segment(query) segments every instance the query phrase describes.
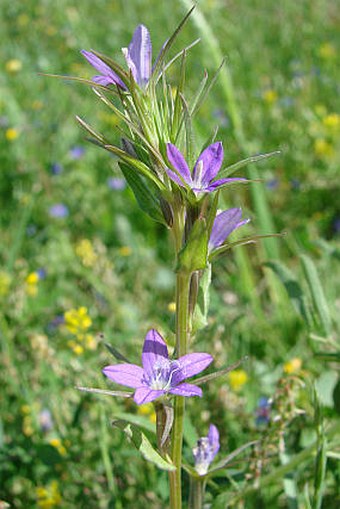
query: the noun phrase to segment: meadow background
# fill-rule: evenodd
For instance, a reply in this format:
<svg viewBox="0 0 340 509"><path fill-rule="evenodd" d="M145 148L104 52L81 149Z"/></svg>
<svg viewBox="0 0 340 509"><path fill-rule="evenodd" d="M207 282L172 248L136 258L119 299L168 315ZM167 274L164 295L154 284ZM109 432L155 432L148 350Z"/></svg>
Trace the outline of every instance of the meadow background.
<svg viewBox="0 0 340 509"><path fill-rule="evenodd" d="M101 375L101 368L114 360L103 343L108 342L138 364L143 337L150 326L158 328L172 341L174 287L172 251L167 230L141 213L120 175L116 160L87 142L74 118L77 113L116 142L118 119L108 112L85 86L40 76L46 73L91 77L93 72L78 50L92 48L121 60L120 48L128 44L136 24L143 23L150 29L155 54L191 5L185 0L102 0L77 2L69 0L29 0L25 2L1 1L0 21L1 44L0 107L0 226L1 230L0 261L1 343L0 498L14 508L162 508L167 506L167 476L145 463L118 430L110 429L110 420L131 411L145 430L152 430L154 416L149 406L138 408L131 402L79 392L74 386L113 388ZM237 249L215 264L208 326L197 336L197 350L212 352L219 367L249 356L228 378L206 388L204 401L189 401L190 417L186 424L186 459L192 463L190 448L212 422L219 427L224 455L250 440L264 438L266 446L238 460L208 486L207 500L214 509L230 506L244 508L339 508L339 438L334 431L340 410L339 349L336 343L340 312L339 287L340 230L339 169L340 160L339 37L340 6L334 1L205 0L199 2L199 14L192 16L176 45L177 50L201 36L201 42L189 52L187 97L191 96L199 85L205 67L211 75L226 54L228 63L196 120L196 139L198 148L218 124L228 164L257 153L280 149L282 154L247 170L249 176L263 179L248 189L224 194L225 206L242 206L245 216L251 218L246 234L286 233L285 237ZM249 486L266 475L266 482L240 502L237 497L237 483L249 478ZM275 474L275 469L298 457L291 479ZM284 433L286 450L278 455L278 444ZM178 68L174 65L168 77L175 79ZM286 431L274 422L279 414ZM229 498L222 495L228 486Z"/></svg>

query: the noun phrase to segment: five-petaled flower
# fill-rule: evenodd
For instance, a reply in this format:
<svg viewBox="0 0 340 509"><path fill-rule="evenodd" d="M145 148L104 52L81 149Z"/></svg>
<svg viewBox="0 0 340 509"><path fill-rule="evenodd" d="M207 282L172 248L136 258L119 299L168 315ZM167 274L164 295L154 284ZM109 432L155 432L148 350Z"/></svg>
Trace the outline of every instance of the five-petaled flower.
<svg viewBox="0 0 340 509"><path fill-rule="evenodd" d="M174 182L183 187L190 187L196 194L201 193L212 192L226 183L246 180L243 178L226 178L214 180L220 169L223 161L224 155L223 147L221 141L210 145L201 153L194 166L192 175L183 155L177 147L169 142L167 145L167 156L170 163L176 172L169 169L166 170L168 175Z"/></svg>
<svg viewBox="0 0 340 509"><path fill-rule="evenodd" d="M240 227L248 223L251 219L246 219L242 220L242 212L241 208L232 208L219 213L216 217L214 221L209 240L208 247L209 252L210 252L222 245L230 234L235 230Z"/></svg>
<svg viewBox="0 0 340 509"><path fill-rule="evenodd" d="M152 62L152 47L150 35L148 29L143 25L138 25L134 32L133 36L128 48L121 48L128 66L135 81L139 86L144 87L147 85L152 73L151 60ZM91 51L82 50L81 52L91 65L101 73L93 77L91 81L106 86L112 84L117 85L124 89L128 88L111 68L102 59L98 57Z"/></svg>
<svg viewBox="0 0 340 509"><path fill-rule="evenodd" d="M206 353L193 353L185 355L176 360L169 359L168 350L166 344L161 336L155 329L151 329L146 335L143 348L142 357L142 367L132 364L120 364L108 366L103 369L103 373L110 379L119 384L136 389L134 395L134 400L138 405L146 403L154 400L169 393L174 395L187 397L196 396L202 396L202 391L198 386L188 383L183 383L183 381L201 372L211 363L213 359L211 355Z"/></svg>
<svg viewBox="0 0 340 509"><path fill-rule="evenodd" d="M196 446L193 449L193 453L195 461L195 469L199 475L205 475L208 471L209 467L219 450L220 446L218 429L212 423L209 428L208 436L198 439Z"/></svg>

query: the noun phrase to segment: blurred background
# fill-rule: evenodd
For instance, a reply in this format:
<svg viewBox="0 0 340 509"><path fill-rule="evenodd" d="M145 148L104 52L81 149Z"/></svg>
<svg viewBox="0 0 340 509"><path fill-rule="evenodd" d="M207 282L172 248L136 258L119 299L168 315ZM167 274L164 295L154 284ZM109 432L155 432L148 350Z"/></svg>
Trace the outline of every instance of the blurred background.
<svg viewBox="0 0 340 509"><path fill-rule="evenodd" d="M101 376L101 367L115 361L103 343L111 344L138 364L144 335L150 326L160 329L173 345L174 298L173 253L167 230L140 212L119 171L116 159L87 142L74 117L78 114L114 142L119 143L119 120L98 101L90 89L82 84L45 77L40 72L90 78L94 73L79 51L92 48L124 63L120 48L128 45L135 27L141 22L150 29L155 56L191 5L187 0L121 0L73 1L29 0L23 2L1 1L0 23L1 39L0 109L0 229L0 329L1 345L0 498L14 508L135 508L167 506L167 477L142 460L118 430L110 430L109 421L130 411L147 432L153 428L153 408L98 395L80 393L74 386L112 388ZM201 42L189 51L186 95L190 100L203 78L205 68L212 77L224 56L228 61L195 121L197 152L218 125L217 139L223 140L226 165L255 154L281 150L281 155L239 172L262 181L222 196L226 206L241 206L251 222L242 235L287 232L285 237L237 249L215 264L208 324L197 336L197 350L213 352L218 367L249 357L234 373L206 388L207 399L187 403L190 413L186 428L186 461L193 463L190 448L212 422L219 427L224 455L253 438L270 437L266 451L255 451L245 464L241 459L208 487L209 508L227 507L221 494L237 480L264 475L281 462L276 448L281 429L275 428L273 415L280 415L286 427L287 456L297 454L314 441L321 424L318 405L326 427L336 420L340 409L336 336L339 326L340 202L339 198L340 128L339 81L339 3L329 0L270 2L263 0L202 0L177 41L174 53L200 36ZM314 483L314 457L312 453L296 468L295 495L289 499L283 479L279 478L236 507L267 508L310 507L303 504ZM329 456L322 485L324 509L339 507L339 448ZM172 66L167 76L175 84L179 66ZM313 383L318 388L319 404L313 400ZM261 473L255 472L254 465L261 465Z"/></svg>

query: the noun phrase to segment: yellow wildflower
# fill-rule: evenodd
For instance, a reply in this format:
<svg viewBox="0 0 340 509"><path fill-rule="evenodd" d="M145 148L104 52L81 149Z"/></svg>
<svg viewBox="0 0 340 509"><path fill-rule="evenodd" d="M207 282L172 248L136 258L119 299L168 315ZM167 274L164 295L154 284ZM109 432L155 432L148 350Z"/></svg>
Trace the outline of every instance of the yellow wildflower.
<svg viewBox="0 0 340 509"><path fill-rule="evenodd" d="M132 249L128 246L124 246L120 248L119 249L119 254L124 257L127 257L131 255L132 251Z"/></svg>
<svg viewBox="0 0 340 509"><path fill-rule="evenodd" d="M176 303L174 302L170 302L168 305L168 311L172 313L175 313L176 311Z"/></svg>
<svg viewBox="0 0 340 509"><path fill-rule="evenodd" d="M237 369L232 371L231 371L228 376L230 385L233 390L238 391L246 384L248 380L248 376L246 372L242 369Z"/></svg>
<svg viewBox="0 0 340 509"><path fill-rule="evenodd" d="M28 15L24 13L18 16L17 21L18 26L23 27L27 25L29 23L30 19Z"/></svg>
<svg viewBox="0 0 340 509"><path fill-rule="evenodd" d="M97 346L97 342L94 336L90 334L86 334L85 337L85 344L87 349L90 350L95 350Z"/></svg>
<svg viewBox="0 0 340 509"><path fill-rule="evenodd" d="M0 296L4 296L8 294L10 288L11 280L11 276L7 273L3 271L0 271Z"/></svg>
<svg viewBox="0 0 340 509"><path fill-rule="evenodd" d="M325 60L331 60L335 58L336 54L336 50L333 44L329 43L330 42L325 42L319 47L319 51L318 52L320 57L324 59Z"/></svg>
<svg viewBox="0 0 340 509"><path fill-rule="evenodd" d="M335 113L331 113L324 117L322 121L324 126L329 129L334 130L338 129L340 126L340 115Z"/></svg>
<svg viewBox="0 0 340 509"><path fill-rule="evenodd" d="M314 151L317 156L321 158L324 157L331 157L335 154L334 148L330 142L322 138L319 138L315 140L314 145Z"/></svg>
<svg viewBox="0 0 340 509"><path fill-rule="evenodd" d="M57 450L61 456L65 456L67 453L67 451L65 447L62 443L62 441L58 438L54 438L49 441L49 444Z"/></svg>
<svg viewBox="0 0 340 509"><path fill-rule="evenodd" d="M264 101L268 104L270 105L274 104L277 100L278 99L278 95L276 91L271 89L267 89L269 90L264 91L262 96Z"/></svg>
<svg viewBox="0 0 340 509"><path fill-rule="evenodd" d="M37 504L40 509L47 509L55 507L60 505L62 501L61 495L59 489L59 485L57 481L53 481L46 487L40 486L36 488Z"/></svg>
<svg viewBox="0 0 340 509"><path fill-rule="evenodd" d="M8 128L5 132L5 136L8 141L12 141L16 140L19 136L19 132L17 129L13 128Z"/></svg>
<svg viewBox="0 0 340 509"><path fill-rule="evenodd" d="M19 72L22 68L22 62L18 59L12 59L8 61L7 60L5 67L7 72L15 74L13 73L15 73Z"/></svg>
<svg viewBox="0 0 340 509"><path fill-rule="evenodd" d="M87 239L81 239L77 244L75 248L75 251L77 255L85 266L90 267L94 266L96 262L98 257L94 250L91 242Z"/></svg>
<svg viewBox="0 0 340 509"><path fill-rule="evenodd" d="M290 359L292 360L286 362L283 367L283 371L287 374L293 374L299 372L302 366L302 361L301 359L296 357L297 358Z"/></svg>
<svg viewBox="0 0 340 509"><path fill-rule="evenodd" d="M87 308L83 306L76 309L72 309L64 313L65 323L67 330L73 334L77 335L86 332L88 328L92 325L92 321L88 314Z"/></svg>
<svg viewBox="0 0 340 509"><path fill-rule="evenodd" d="M25 290L26 294L33 297L37 295L38 291L38 286L39 276L37 272L33 272L27 275L25 282L26 283Z"/></svg>
<svg viewBox="0 0 340 509"><path fill-rule="evenodd" d="M37 272L33 272L29 274L28 275L26 278L26 283L30 285L33 284L37 284L39 280L39 276Z"/></svg>

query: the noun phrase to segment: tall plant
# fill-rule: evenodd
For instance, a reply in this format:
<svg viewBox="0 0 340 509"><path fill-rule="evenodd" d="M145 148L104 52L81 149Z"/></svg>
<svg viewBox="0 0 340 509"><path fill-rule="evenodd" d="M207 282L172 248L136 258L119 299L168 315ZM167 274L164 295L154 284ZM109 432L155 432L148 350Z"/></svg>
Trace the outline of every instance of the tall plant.
<svg viewBox="0 0 340 509"><path fill-rule="evenodd" d="M95 94L121 121L121 144L118 146L110 142L109 135L99 133L81 118L76 117L94 143L115 155L121 170L133 192L140 207L152 219L164 224L172 233L176 284L176 346L173 356L169 356L167 343L157 330L151 329L146 334L142 355L142 366L127 363L120 354L117 360L124 361L104 368L103 374L117 384L133 389L124 391L102 391L111 395L134 399L137 406L151 401L155 407L157 418L156 427L157 447L153 446L141 430L129 421L116 421L115 425L123 430L145 458L169 473L170 507L176 509L182 508L181 475L183 467L191 478L190 508L202 507L206 479L225 467L229 457L218 463L213 469L210 465L219 449L219 434L217 428L212 424L206 437L200 439L193 451L195 462L194 467L183 463L182 450L185 409L185 398L203 396L201 385L229 372L228 367L191 380L210 365L214 358L208 353L194 352L196 332L206 325L211 279L211 265L217 257L222 256L235 246L252 242L261 237L248 237L233 242L229 240L230 234L247 223L240 208L219 211L219 195L222 190L230 190L236 185L247 185L247 178L231 176L250 161L255 162L276 153L258 155L228 166L224 162L223 143L215 140L216 132L203 147L194 147L192 122L216 79L218 71L210 80L206 72L196 94L189 101L185 94L187 53L197 40L170 59L170 51L193 9L191 9L171 36L166 41L156 59L152 62L152 46L149 32L143 24L137 27L128 47L122 50L127 64L124 68L114 60L96 51L82 51L83 56L99 72L92 79L70 78L91 86ZM177 60L180 70L176 86L168 82L167 71ZM233 457L250 444L246 444L231 455Z"/></svg>

